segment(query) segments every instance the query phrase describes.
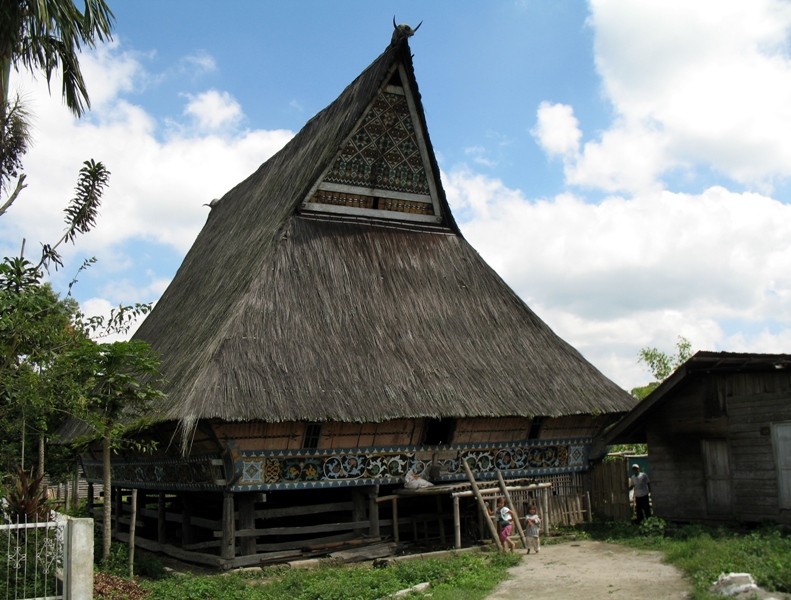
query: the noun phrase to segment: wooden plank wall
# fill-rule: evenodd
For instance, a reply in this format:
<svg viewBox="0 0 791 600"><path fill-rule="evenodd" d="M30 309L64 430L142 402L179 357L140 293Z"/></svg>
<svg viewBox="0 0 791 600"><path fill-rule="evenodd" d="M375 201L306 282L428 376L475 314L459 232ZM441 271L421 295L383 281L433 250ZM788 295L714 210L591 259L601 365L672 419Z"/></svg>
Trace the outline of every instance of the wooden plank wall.
<svg viewBox="0 0 791 600"><path fill-rule="evenodd" d="M650 416L646 429L651 469L650 474L653 506L656 515L669 520L710 521L737 519L758 522L769 519L778 522L791 522L791 514L778 508L778 482L771 436L771 423L791 422L791 375L784 372L768 373L708 374L692 380ZM731 472L732 512L722 514L708 508L706 496L706 477L702 448L704 440L723 440L728 447Z"/></svg>
<svg viewBox="0 0 791 600"><path fill-rule="evenodd" d="M707 409L707 398L717 392L716 383L702 378L692 381L666 402L651 416L646 427L650 468L651 494L654 515L670 520L691 521L704 519L706 515L706 487L701 445L701 438L725 438L727 431L727 417L711 409L714 404L709 400Z"/></svg>
<svg viewBox="0 0 791 600"><path fill-rule="evenodd" d="M591 501L593 514L606 519L621 521L631 521L633 511L629 498L629 492L627 466L628 460L623 457L615 457L595 465L591 470Z"/></svg>
<svg viewBox="0 0 791 600"><path fill-rule="evenodd" d="M423 420L388 420L381 423L344 423L330 422L322 425L318 448L323 449L352 448L378 446L418 445L422 434ZM306 423L302 422L269 423L261 422L249 423L218 423L213 425L218 438L232 440L236 443L239 450L246 451L277 450L297 450L302 449Z"/></svg>
<svg viewBox="0 0 791 600"><path fill-rule="evenodd" d="M376 423L346 423L330 422L322 424L318 449L359 448L378 446L421 445L423 438L425 419L400 419ZM212 425L219 440L233 440L239 450L246 451L277 450L297 450L302 448L306 424L302 422L269 423L263 422L227 423L218 422ZM507 418L479 418L459 419L455 425L452 444L512 442L527 441L532 420L527 417ZM562 439L590 437L596 434L609 417L585 415L576 415L567 417L549 418L543 423L539 439Z"/></svg>
<svg viewBox="0 0 791 600"><path fill-rule="evenodd" d="M591 415L573 415L546 419L541 429L540 439L570 439L584 437L592 437L598 434L605 425L613 420L612 416L606 415L595 416Z"/></svg>
<svg viewBox="0 0 791 600"><path fill-rule="evenodd" d="M776 469L771 433L771 422L791 422L791 396L788 391L775 391L753 395L741 395L728 398L728 413L730 418L728 433L731 450L731 459L734 513L741 519L760 521L766 519L791 523L791 515L780 513L778 494L778 473Z"/></svg>
<svg viewBox="0 0 791 600"><path fill-rule="evenodd" d="M454 444L522 441L527 439L530 429L531 419L519 417L513 418L499 418L459 419L456 425L453 441Z"/></svg>

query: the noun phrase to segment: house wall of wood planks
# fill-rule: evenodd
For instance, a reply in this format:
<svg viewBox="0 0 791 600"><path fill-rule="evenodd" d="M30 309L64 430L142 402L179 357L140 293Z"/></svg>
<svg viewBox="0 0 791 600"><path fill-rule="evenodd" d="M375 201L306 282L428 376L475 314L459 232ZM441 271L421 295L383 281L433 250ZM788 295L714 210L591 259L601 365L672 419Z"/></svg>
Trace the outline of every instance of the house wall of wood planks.
<svg viewBox="0 0 791 600"><path fill-rule="evenodd" d="M726 521L735 519L753 522L771 521L791 524L791 510L781 508L782 473L778 469L778 453L787 454L791 449L780 450L773 441L772 428L785 423L791 424L791 376L786 372L761 373L712 374L699 376L659 407L647 422L646 435L649 451L652 502L657 516L675 521Z"/></svg>
<svg viewBox="0 0 791 600"><path fill-rule="evenodd" d="M317 449L362 448L378 446L396 446L419 445L423 442L426 423L426 419L403 419L372 423L350 423L332 422L322 423ZM233 440L239 450L246 451L269 450L297 450L303 448L306 422L285 422L281 423L251 422L236 423L218 422L212 424L215 436L222 441ZM531 429L532 419L525 417L506 418L467 418L456 421L452 435L452 444L512 442L528 440ZM591 437L597 433L606 422L604 418L587 415L577 415L565 417L548 418L543 422L537 439L558 439Z"/></svg>

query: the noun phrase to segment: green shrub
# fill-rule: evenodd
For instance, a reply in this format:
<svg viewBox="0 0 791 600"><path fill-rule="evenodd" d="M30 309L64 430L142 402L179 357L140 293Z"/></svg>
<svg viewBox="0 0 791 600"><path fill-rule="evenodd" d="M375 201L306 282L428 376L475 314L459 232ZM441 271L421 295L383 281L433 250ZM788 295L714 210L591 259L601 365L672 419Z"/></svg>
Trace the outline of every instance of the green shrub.
<svg viewBox="0 0 791 600"><path fill-rule="evenodd" d="M656 537L663 537L666 527L666 522L660 518L651 516L647 518L640 523L639 527L639 531L643 536Z"/></svg>
<svg viewBox="0 0 791 600"><path fill-rule="evenodd" d="M128 578L129 572L129 559L128 544L113 540L109 557L102 562L98 555L101 551L101 544L94 543L95 561L102 571L119 577ZM165 576L164 568L160 560L152 554L136 550L134 562L134 575L153 579L159 579Z"/></svg>

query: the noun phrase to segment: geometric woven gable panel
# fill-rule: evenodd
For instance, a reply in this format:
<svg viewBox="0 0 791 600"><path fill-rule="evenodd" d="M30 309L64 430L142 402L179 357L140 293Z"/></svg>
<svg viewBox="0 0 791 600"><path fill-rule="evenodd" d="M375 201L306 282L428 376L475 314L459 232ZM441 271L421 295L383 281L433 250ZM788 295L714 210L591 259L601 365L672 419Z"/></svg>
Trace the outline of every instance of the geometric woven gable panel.
<svg viewBox="0 0 791 600"><path fill-rule="evenodd" d="M383 91L376 99L357 130L340 153L323 181L332 183L426 195L430 193L425 170L405 95Z"/></svg>

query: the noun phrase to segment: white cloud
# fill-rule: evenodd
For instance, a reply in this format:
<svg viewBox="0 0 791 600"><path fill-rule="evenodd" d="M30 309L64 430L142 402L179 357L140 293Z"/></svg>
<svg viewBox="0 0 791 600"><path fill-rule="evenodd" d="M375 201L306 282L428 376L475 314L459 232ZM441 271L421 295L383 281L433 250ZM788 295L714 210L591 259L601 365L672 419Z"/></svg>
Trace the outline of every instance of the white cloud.
<svg viewBox="0 0 791 600"><path fill-rule="evenodd" d="M217 71L217 65L215 59L207 52L201 50L186 56L181 59L180 64L181 69L194 75L209 72Z"/></svg>
<svg viewBox="0 0 791 600"><path fill-rule="evenodd" d="M712 187L697 196L657 190L631 199L613 196L595 205L568 193L538 201L506 187L499 181L462 170L442 174L453 210L466 215L460 224L467 239L539 316L601 368L627 388L640 384L646 377L635 363L639 349L649 345L672 350L677 335L686 335L698 349L741 350L760 346L756 340L784 340L791 336L791 207L760 194L731 192L721 187ZM741 339L728 336L720 323L734 319L756 324L756 332ZM782 334L759 333L766 321L780 322Z"/></svg>
<svg viewBox="0 0 791 600"><path fill-rule="evenodd" d="M579 128L579 123L571 106L562 104L551 104L547 102L541 102L537 112L537 125L530 131L533 136L548 155L566 157L576 155L579 151L582 134Z"/></svg>
<svg viewBox="0 0 791 600"><path fill-rule="evenodd" d="M189 101L184 110L184 114L192 117L201 131L212 132L234 127L243 119L243 113L240 104L228 93L215 90L209 90L196 96L188 95Z"/></svg>
<svg viewBox="0 0 791 600"><path fill-rule="evenodd" d="M473 147L469 147L464 150L465 155L471 158L475 164L487 167L492 167L496 165L496 162L487 157L488 151L483 146L475 146Z"/></svg>
<svg viewBox="0 0 791 600"><path fill-rule="evenodd" d="M21 238L27 238L27 256L36 256L39 241L51 243L60 237L63 227L63 210L72 195L82 161L91 158L102 161L111 173L95 230L79 238L76 246L63 246L64 258L80 263L85 256L97 256L100 260L81 281L76 293L97 293L88 289L89 281L107 278L109 283L100 293L103 301L112 304L157 298L164 286L162 273L145 273L145 267L158 262L140 264L135 253L140 242L152 242L184 255L208 216L209 208L201 205L219 197L249 175L294 135L286 130L226 130L219 136L215 130L223 124L236 123L244 116L238 104L225 92L213 91L191 99L184 112L202 123L198 130L185 124L169 130L142 107L131 103L124 95L136 89L139 82L148 80L145 70L135 57L116 48L86 55L82 61L94 108L87 119L74 120L56 94L50 96L44 80L14 75L15 84L23 89L34 116L35 144L24 160L29 186L0 221L0 257L18 252ZM55 277L67 278L77 269L67 264L67 268ZM59 82L53 81L52 90L59 90ZM144 295L123 296L125 291Z"/></svg>
<svg viewBox="0 0 791 600"><path fill-rule="evenodd" d="M616 117L610 127L584 146L579 158L566 170L569 184L597 187L610 191L638 192L658 187L657 180L672 169L710 168L734 180L769 193L775 183L791 176L791 136L777 134L781 131L791 131L791 58L788 41L791 30L791 4L780 0L759 0L747 3L740 0L658 0L639 2L628 0L591 0L590 24L594 32L594 50L605 97L612 104ZM538 135L542 146L551 156L572 145L563 138L548 145L549 135ZM573 131L567 123L550 131ZM542 107L535 131L542 131Z"/></svg>

